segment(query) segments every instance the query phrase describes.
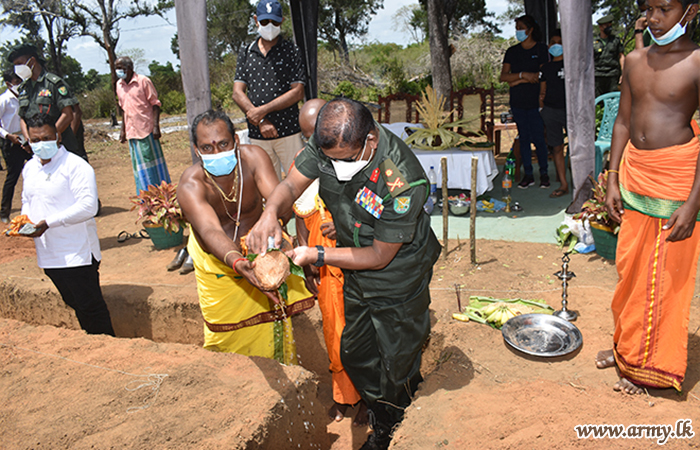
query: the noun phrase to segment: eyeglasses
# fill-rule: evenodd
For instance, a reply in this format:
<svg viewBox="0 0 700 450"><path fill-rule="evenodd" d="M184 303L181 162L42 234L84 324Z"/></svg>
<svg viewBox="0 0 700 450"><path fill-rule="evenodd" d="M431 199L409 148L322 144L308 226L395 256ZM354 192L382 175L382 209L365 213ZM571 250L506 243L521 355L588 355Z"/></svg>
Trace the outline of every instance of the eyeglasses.
<svg viewBox="0 0 700 450"><path fill-rule="evenodd" d="M260 25L265 26L266 26L270 23L271 23L275 26L280 26L281 24L281 22L274 21L270 19L264 19L259 21Z"/></svg>

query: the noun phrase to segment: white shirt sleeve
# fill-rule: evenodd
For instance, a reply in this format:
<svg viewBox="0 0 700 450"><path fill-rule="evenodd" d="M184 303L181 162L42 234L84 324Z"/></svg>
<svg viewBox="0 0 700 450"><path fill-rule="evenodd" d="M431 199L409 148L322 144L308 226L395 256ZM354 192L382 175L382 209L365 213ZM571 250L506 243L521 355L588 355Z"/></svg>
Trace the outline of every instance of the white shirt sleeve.
<svg viewBox="0 0 700 450"><path fill-rule="evenodd" d="M98 206L97 200L98 198L96 182L94 171L88 163L81 159L79 159L71 171L70 181L70 190L76 200L71 206L64 210L51 215L44 220L50 228L59 226L72 225L84 222L94 217L97 212Z"/></svg>

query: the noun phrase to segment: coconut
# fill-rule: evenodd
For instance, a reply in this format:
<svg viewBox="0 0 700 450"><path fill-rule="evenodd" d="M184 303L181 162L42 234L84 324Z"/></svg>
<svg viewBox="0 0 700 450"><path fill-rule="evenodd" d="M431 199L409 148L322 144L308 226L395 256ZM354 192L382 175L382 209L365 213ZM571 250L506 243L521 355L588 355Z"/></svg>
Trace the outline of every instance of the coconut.
<svg viewBox="0 0 700 450"><path fill-rule="evenodd" d="M262 256L258 256L255 260L255 264L253 270L255 275L260 283L262 289L268 291L273 291L278 289L285 281L290 274L290 266L288 258L282 251L272 250Z"/></svg>

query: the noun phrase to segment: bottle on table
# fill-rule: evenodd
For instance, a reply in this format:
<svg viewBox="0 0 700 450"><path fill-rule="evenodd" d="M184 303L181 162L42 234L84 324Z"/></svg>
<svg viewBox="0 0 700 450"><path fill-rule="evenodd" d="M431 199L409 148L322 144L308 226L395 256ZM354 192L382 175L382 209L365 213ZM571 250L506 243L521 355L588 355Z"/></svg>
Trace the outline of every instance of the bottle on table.
<svg viewBox="0 0 700 450"><path fill-rule="evenodd" d="M434 169L434 166L431 166L428 173L428 177L430 185L430 194L429 196L432 201L433 205L437 205L438 201L437 194L437 175Z"/></svg>

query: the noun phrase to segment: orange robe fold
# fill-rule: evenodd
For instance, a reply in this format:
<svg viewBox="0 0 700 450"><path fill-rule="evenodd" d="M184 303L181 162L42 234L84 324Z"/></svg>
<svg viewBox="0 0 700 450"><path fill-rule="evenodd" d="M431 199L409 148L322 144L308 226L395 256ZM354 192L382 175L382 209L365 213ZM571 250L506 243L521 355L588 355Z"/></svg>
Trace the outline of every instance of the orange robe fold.
<svg viewBox="0 0 700 450"><path fill-rule="evenodd" d="M343 287L344 277L341 268L325 265L319 268L321 282L319 288L318 301L322 315L324 336L330 361L329 368L332 374L333 398L336 403L353 405L362 400L360 396L342 365L340 357L340 345L341 337L345 324ZM319 210L304 218L305 224L309 231L308 246L321 245L325 247L335 247L335 241L324 237L320 229L322 223L331 221L330 214L325 210L326 220L322 219Z"/></svg>
<svg viewBox="0 0 700 450"><path fill-rule="evenodd" d="M673 211L687 199L694 179L699 150L698 138L694 138L686 144L658 150L638 150L629 143L624 152L620 168L620 186L625 208L618 240L616 262L619 278L611 305L615 325L614 340L614 352L617 364L623 377L638 385L656 388L674 388L680 391L687 365L688 326L690 303L694 293L697 264L700 253L700 233L696 228L690 238L679 242L667 242L666 238L673 231L663 229Z"/></svg>

